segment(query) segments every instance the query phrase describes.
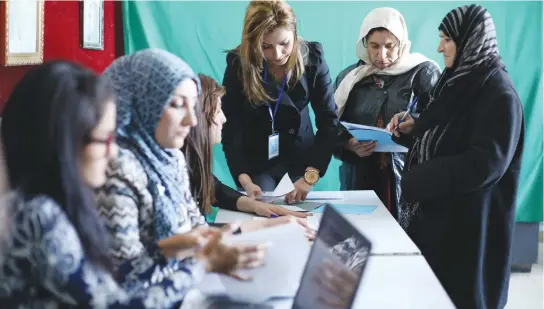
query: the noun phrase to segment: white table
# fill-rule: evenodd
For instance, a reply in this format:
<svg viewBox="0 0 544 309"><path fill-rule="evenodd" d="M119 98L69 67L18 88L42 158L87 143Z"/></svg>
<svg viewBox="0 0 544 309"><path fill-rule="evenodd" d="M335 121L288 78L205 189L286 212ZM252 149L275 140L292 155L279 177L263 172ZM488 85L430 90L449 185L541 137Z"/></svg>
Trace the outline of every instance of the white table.
<svg viewBox="0 0 544 309"><path fill-rule="evenodd" d="M369 260L352 309L366 308L371 309L437 309L454 309L455 307L425 260L422 256L372 256ZM182 308L206 308L206 302L203 296L196 291L192 291L187 297ZM291 309L293 299L270 302L277 309Z"/></svg>
<svg viewBox="0 0 544 309"><path fill-rule="evenodd" d="M358 290L353 309L362 308L378 309L383 308L417 309L436 308L444 309L455 308L448 296L417 247L406 234L391 215L373 191L345 191L341 193L342 199L330 200L322 200L326 202L343 204L378 205L377 209L370 214L357 215L353 214L348 214L344 216L365 235L371 240L373 245L372 254L368 262L362 282ZM217 223L227 223L242 220L253 220L253 215L223 210L219 210L216 219ZM205 298L198 291L194 290L187 295L182 308L206 308ZM291 309L293 299L271 302L275 309ZM317 223L321 218L322 214L313 214L313 220Z"/></svg>
<svg viewBox="0 0 544 309"><path fill-rule="evenodd" d="M420 254L420 250L406 234L373 191L341 191L343 199L339 200L319 200L325 202L347 204L372 205L378 205L377 209L370 214L346 214L345 217L357 227L373 244L372 254L379 255L416 255ZM215 221L216 223L231 223L237 221L252 219L254 216L249 214L219 209ZM321 218L322 214L315 213L310 219L311 224L313 220L314 226ZM329 192L321 192L318 194L326 194ZM339 194L337 191L331 194Z"/></svg>
<svg viewBox="0 0 544 309"><path fill-rule="evenodd" d="M455 309L454 305L427 263L423 256L372 256L369 260L352 308L387 309L393 308L398 309L433 309L437 308L444 309ZM291 308L292 300L274 303L276 309L284 309Z"/></svg>

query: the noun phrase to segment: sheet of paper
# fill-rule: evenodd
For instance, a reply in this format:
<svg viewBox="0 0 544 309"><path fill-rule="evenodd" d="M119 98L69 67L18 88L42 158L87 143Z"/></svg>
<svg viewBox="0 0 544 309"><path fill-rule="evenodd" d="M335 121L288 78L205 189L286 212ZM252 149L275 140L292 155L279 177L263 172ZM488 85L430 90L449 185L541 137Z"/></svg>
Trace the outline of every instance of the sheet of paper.
<svg viewBox="0 0 544 309"><path fill-rule="evenodd" d="M297 212L306 212L308 211L304 209L296 206L286 205L280 205L283 207L289 210Z"/></svg>
<svg viewBox="0 0 544 309"><path fill-rule="evenodd" d="M272 193L272 195L277 197L286 195L295 189L294 185L291 180L291 179L287 172L282 178L275 189Z"/></svg>
<svg viewBox="0 0 544 309"><path fill-rule="evenodd" d="M337 210L343 214L369 214L373 212L377 207L376 205L366 205L346 204L330 204ZM325 207L320 207L316 209L311 212L318 213L323 213L325 209Z"/></svg>
<svg viewBox="0 0 544 309"><path fill-rule="evenodd" d="M233 243L254 244L267 242L271 243L265 258L265 266L255 269L238 271L243 275L248 275L252 277L251 281L239 281L224 275L206 274L203 280L197 287L205 294L213 296L228 295L231 299L256 303L263 302L273 297L295 297L310 250L310 246L301 227L296 223L284 225L268 228L249 233L243 233L228 239ZM289 255L285 256L287 251Z"/></svg>
<svg viewBox="0 0 544 309"><path fill-rule="evenodd" d="M351 135L359 141L375 141L379 142L374 152L406 152L409 150L407 148L394 142L392 139L392 133L386 130L386 129L362 125L354 124L353 123L341 122L344 127L348 130Z"/></svg>
<svg viewBox="0 0 544 309"><path fill-rule="evenodd" d="M300 212L308 212L313 210L324 205L324 203L320 202L306 201L295 204L290 205L284 202L283 198L282 200L277 200L273 202L273 204L284 207L290 210Z"/></svg>
<svg viewBox="0 0 544 309"><path fill-rule="evenodd" d="M287 172L282 178L273 192L263 192L263 195L257 197L257 200L270 203L276 200L277 198L282 197L289 193L295 189L294 185L291 180Z"/></svg>

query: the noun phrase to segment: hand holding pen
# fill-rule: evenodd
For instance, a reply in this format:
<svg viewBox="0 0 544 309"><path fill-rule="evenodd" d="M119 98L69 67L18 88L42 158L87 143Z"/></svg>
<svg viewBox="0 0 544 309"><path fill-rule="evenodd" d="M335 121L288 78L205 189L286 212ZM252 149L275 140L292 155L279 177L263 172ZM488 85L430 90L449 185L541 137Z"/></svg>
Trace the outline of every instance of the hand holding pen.
<svg viewBox="0 0 544 309"><path fill-rule="evenodd" d="M393 133L396 137L400 136L400 133L405 134L409 134L412 130L414 124L414 120L410 113L410 112L418 102L417 97L412 96L411 101L408 107L406 112L402 112L394 115L390 122L387 126L386 129Z"/></svg>

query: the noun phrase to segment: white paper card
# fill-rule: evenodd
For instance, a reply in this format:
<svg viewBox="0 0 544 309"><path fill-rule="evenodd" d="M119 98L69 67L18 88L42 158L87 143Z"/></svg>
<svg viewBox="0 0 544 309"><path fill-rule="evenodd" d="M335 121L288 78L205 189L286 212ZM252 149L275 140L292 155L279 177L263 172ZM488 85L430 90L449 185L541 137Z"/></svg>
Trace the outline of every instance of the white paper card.
<svg viewBox="0 0 544 309"><path fill-rule="evenodd" d="M291 179L287 172L282 178L273 192L263 192L263 195L256 197L256 199L262 201L270 203L276 200L277 198L282 197L289 193L295 189L294 185L291 180Z"/></svg>
<svg viewBox="0 0 544 309"><path fill-rule="evenodd" d="M256 303L263 302L273 297L295 297L310 250L310 246L301 227L296 223L268 228L249 233L243 233L228 239L233 243L248 243L252 244L268 242L272 243L265 258L265 265L259 268L239 271L240 274L252 276L252 280L247 282L237 280L224 275L212 274L206 274L197 288L207 295L222 296L228 295L232 299ZM285 256L287 251L289 255Z"/></svg>

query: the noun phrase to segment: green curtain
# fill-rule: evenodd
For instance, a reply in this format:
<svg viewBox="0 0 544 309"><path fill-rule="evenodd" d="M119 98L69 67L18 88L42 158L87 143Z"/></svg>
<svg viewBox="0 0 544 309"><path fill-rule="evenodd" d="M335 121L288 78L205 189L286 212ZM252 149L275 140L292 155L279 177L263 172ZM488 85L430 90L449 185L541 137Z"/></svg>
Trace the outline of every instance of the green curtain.
<svg viewBox="0 0 544 309"><path fill-rule="evenodd" d="M207 74L221 82L226 64L224 51L239 45L244 14L248 1L163 1L124 1L123 6L124 36L126 53L150 47L163 48L176 54L189 63L195 71ZM489 2L483 4L490 12L496 24L500 52L514 81L524 106L526 125L525 151L519 192L517 220L523 222L542 222L543 194L543 165L542 52L542 2ZM422 53L442 65L442 59L436 50L438 42L438 26L444 16L453 8L471 2L414 2L404 1L400 2L298 1L290 2L298 17L300 34L307 40L321 42L324 46L325 54L333 80L342 69L356 61L355 44L363 18L374 8L388 6L398 9L406 19L413 51ZM220 144L214 150L214 173L227 184L233 186L234 182L231 177ZM326 176L318 183L315 190L339 190L338 161L333 159Z"/></svg>

